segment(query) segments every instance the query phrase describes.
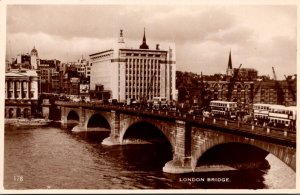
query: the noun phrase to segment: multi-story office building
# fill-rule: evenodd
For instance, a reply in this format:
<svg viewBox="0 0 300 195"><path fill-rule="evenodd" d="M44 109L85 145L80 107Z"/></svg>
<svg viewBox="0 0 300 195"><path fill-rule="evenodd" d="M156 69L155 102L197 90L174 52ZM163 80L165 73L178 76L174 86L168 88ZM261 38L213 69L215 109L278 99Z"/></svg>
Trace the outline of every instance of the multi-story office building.
<svg viewBox="0 0 300 195"><path fill-rule="evenodd" d="M105 93L110 92L110 99L116 99L120 102L124 102L128 99L145 100L150 100L154 97L166 97L170 102L176 98L175 80L176 62L175 48L171 47L167 50L161 50L157 44L155 49L150 49L146 42L145 30L144 32L143 41L138 49L126 48L122 31L121 29L118 42L114 48L96 53L90 55L91 67L91 79L90 86L91 90L95 90L99 86L103 86L103 90Z"/></svg>
<svg viewBox="0 0 300 195"><path fill-rule="evenodd" d="M256 103L275 104L279 104L289 106L296 106L296 88L297 90L296 83L296 78L279 81L272 80L264 81L255 81L254 88L254 97L253 102Z"/></svg>
<svg viewBox="0 0 300 195"><path fill-rule="evenodd" d="M25 53L27 54L18 54L17 57L16 61L12 64L12 68L20 68L31 69L31 57L29 53Z"/></svg>
<svg viewBox="0 0 300 195"><path fill-rule="evenodd" d="M22 117L26 118L31 116L32 110L37 103L38 99L38 76L35 70L25 70L13 69L6 72L5 77L5 118L13 118Z"/></svg>
<svg viewBox="0 0 300 195"><path fill-rule="evenodd" d="M89 61L88 61L82 57L81 59L76 62L70 62L66 65L70 68L76 68L76 70L82 78L83 77L88 78L89 75L90 77L90 72Z"/></svg>
<svg viewBox="0 0 300 195"><path fill-rule="evenodd" d="M80 95L80 84L83 78L82 79L80 75L77 71L75 67L68 67L63 77L62 88L62 92L66 93L64 94L75 95Z"/></svg>
<svg viewBox="0 0 300 195"><path fill-rule="evenodd" d="M89 80L90 80L91 74L91 64L88 60L88 63L86 65L86 70L85 77Z"/></svg>
<svg viewBox="0 0 300 195"><path fill-rule="evenodd" d="M49 93L53 92L52 89L53 84L52 81L53 75L56 74L58 68L60 64L60 61L55 59L53 60L40 60L39 62L38 71L40 78L40 89L41 93ZM54 85L56 86L55 83Z"/></svg>
<svg viewBox="0 0 300 195"><path fill-rule="evenodd" d="M61 86L60 79L60 72L56 70L54 72L53 70L51 77L52 77L51 80L51 85L52 93L60 93L62 88Z"/></svg>
<svg viewBox="0 0 300 195"><path fill-rule="evenodd" d="M253 83L252 81L242 82L238 81L230 84L230 82L226 81L205 81L204 83L205 89L205 93L208 97L210 100L214 100L231 101L237 102L239 108L243 111L250 111L251 107L252 97ZM228 86L232 84L232 87Z"/></svg>

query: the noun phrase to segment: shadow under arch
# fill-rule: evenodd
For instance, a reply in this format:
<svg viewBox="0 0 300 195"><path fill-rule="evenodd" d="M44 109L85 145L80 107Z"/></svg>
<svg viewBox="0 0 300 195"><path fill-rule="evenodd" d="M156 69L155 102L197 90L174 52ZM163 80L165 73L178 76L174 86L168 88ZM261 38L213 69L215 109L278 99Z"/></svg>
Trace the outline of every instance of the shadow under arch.
<svg viewBox="0 0 300 195"><path fill-rule="evenodd" d="M139 139L151 142L152 143L162 142L166 142L170 144L171 146L171 143L169 139L167 137L162 130L157 127L149 122L144 121L140 121L136 123L135 123L128 127L123 136L123 140L121 141L132 138L133 139Z"/></svg>
<svg viewBox="0 0 300 195"><path fill-rule="evenodd" d="M265 158L270 153L260 148L250 144L235 142L229 142L227 143L222 143L214 146L205 151L198 159L196 164L196 168L200 166L213 166L215 165L220 166L224 166L236 169L267 169L271 167L268 162Z"/></svg>
<svg viewBox="0 0 300 195"><path fill-rule="evenodd" d="M79 116L76 111L73 110L69 111L69 112L67 116L67 125L63 128L67 128L66 129L71 131L73 128L79 124L79 118L80 120Z"/></svg>
<svg viewBox="0 0 300 195"><path fill-rule="evenodd" d="M79 123L79 115L77 114L78 113L73 110L72 110L68 113L67 117L67 121L78 121Z"/></svg>
<svg viewBox="0 0 300 195"><path fill-rule="evenodd" d="M122 146L122 150L121 154L123 159L129 164L134 167L135 170L161 170L165 163L169 161L173 158L173 149L172 145L170 141L167 137L162 130L157 127L149 122L143 121L139 121L139 122L132 124L126 131L123 137Z"/></svg>
<svg viewBox="0 0 300 195"><path fill-rule="evenodd" d="M109 130L111 130L110 124L109 123L105 117L98 113L96 113L92 115L87 122L86 127L89 128L103 128Z"/></svg>

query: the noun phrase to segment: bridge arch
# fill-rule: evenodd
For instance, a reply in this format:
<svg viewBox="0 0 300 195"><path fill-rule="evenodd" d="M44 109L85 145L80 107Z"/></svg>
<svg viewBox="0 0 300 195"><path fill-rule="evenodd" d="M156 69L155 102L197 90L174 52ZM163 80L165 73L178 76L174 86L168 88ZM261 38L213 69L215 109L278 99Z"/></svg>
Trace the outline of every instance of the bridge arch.
<svg viewBox="0 0 300 195"><path fill-rule="evenodd" d="M78 121L79 123L79 115L76 111L72 110L70 110L67 115L67 121L71 121L70 120L74 121Z"/></svg>
<svg viewBox="0 0 300 195"><path fill-rule="evenodd" d="M205 153L206 152L220 145L229 144L242 144L246 145L251 146L257 149L257 151L266 152L266 155L270 153L272 154L291 168L295 171L295 168L296 154L291 148L283 146L279 149L275 149L274 145L271 143L269 143L257 140L249 139L243 137L235 136L228 136L220 135L213 138L211 137L207 140L197 149L193 152L191 165L193 169L196 167L199 160ZM280 146L275 146L278 147Z"/></svg>
<svg viewBox="0 0 300 195"><path fill-rule="evenodd" d="M270 153L256 146L247 143L233 142L227 142L225 143L217 144L206 150L198 159L196 163L196 167L203 165L223 165L237 169L257 168L261 168L265 169L270 167L268 162L265 158Z"/></svg>
<svg viewBox="0 0 300 195"><path fill-rule="evenodd" d="M94 127L98 127L107 129L111 130L111 123L110 125L111 120L104 114L100 112L96 112L88 114L85 121L84 126L86 129L90 127L92 128Z"/></svg>
<svg viewBox="0 0 300 195"><path fill-rule="evenodd" d="M144 118L145 119L136 118L135 120L127 121L125 126L124 124L122 129L121 127L120 136L120 142L123 143L125 136L129 135L128 134L128 130L129 130L133 127L140 125L143 127L147 127L147 125L149 129L156 130L160 131L161 135L163 135L170 144L172 148L173 152L175 148L175 137L176 131L174 128L170 128L170 125L167 125L162 122L155 120L148 119Z"/></svg>

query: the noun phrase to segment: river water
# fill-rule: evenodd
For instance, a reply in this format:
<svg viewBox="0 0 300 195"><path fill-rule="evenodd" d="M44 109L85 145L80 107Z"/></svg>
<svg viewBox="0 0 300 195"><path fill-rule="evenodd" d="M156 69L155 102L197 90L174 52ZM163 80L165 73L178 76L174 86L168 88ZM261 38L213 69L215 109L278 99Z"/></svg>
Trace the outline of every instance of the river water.
<svg viewBox="0 0 300 195"><path fill-rule="evenodd" d="M244 170L226 171L180 174L179 175L163 173L161 168L173 157L169 150L163 143L151 144L140 144L116 146L105 146L101 144L102 140L110 133L106 131L98 132L93 132L75 133L68 130L57 127L30 128L6 126L4 140L5 145L4 152L4 185L5 189L265 189L272 188L276 189L287 188L295 188L295 184L296 174L279 160L275 157L271 155L266 156L271 168L267 170ZM221 183L219 179L214 181L212 178L222 178Z"/></svg>

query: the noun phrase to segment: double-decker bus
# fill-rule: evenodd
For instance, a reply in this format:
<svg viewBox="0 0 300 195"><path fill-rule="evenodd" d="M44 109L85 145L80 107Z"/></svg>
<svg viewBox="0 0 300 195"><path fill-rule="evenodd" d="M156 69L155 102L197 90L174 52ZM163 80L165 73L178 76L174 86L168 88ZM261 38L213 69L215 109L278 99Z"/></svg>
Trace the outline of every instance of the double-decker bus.
<svg viewBox="0 0 300 195"><path fill-rule="evenodd" d="M255 121L259 124L261 124L259 125L265 124L269 122L269 116L270 104L256 103L257 104L253 104L253 113L254 121Z"/></svg>
<svg viewBox="0 0 300 195"><path fill-rule="evenodd" d="M296 113L297 107L295 106L288 106L269 104L264 104L256 103L258 104L253 104L253 115L254 119L257 123L258 124L262 125L263 124L267 124L274 127L281 128L288 128L291 130L295 130L296 128Z"/></svg>
<svg viewBox="0 0 300 195"><path fill-rule="evenodd" d="M270 105L269 116L269 125L272 126L280 128L284 128L285 127L290 129L291 130L295 130L296 124L296 110L297 110L296 106L291 106L287 107L282 105Z"/></svg>
<svg viewBox="0 0 300 195"><path fill-rule="evenodd" d="M214 101L210 101L210 108L212 116L217 117L221 117L229 119L236 119L237 103L237 102L222 101L216 100L212 100Z"/></svg>

